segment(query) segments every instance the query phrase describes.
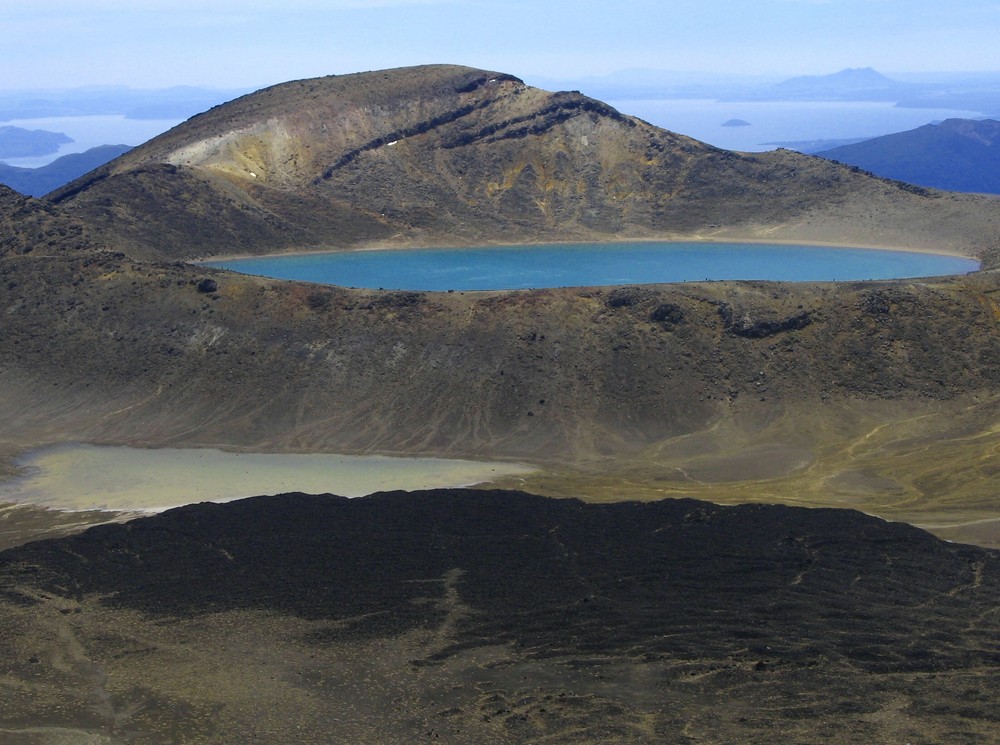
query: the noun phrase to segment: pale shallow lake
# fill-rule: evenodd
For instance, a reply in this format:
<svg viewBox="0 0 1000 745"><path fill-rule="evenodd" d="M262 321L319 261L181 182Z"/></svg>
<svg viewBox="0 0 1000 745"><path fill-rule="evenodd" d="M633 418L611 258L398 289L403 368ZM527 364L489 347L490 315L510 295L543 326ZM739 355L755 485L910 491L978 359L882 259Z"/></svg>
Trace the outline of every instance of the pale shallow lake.
<svg viewBox="0 0 1000 745"><path fill-rule="evenodd" d="M212 261L208 265L254 275L374 289L442 291L453 290L493 290L725 280L828 281L891 279L963 274L979 269L977 260L947 255L871 249L792 245L663 242L657 243L568 244L436 249L358 250Z"/></svg>
<svg viewBox="0 0 1000 745"><path fill-rule="evenodd" d="M27 454L17 461L27 475L0 483L0 501L40 505L65 510L86 510L90 509L155 511L190 503L227 501L244 497L296 491L355 497L378 491L466 486L535 470L527 465L445 459L339 455L234 453L211 449L146 449L73 444L48 447Z"/></svg>

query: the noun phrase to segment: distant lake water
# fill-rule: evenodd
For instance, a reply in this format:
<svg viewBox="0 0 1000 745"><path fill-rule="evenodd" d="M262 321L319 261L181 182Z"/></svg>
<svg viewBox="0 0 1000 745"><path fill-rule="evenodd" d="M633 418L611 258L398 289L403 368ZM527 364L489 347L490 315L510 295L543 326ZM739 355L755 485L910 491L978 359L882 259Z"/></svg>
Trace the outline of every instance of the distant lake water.
<svg viewBox="0 0 1000 745"><path fill-rule="evenodd" d="M884 102L733 102L710 99L673 99L659 100L619 99L609 96L608 102L624 113L642 118L657 126L695 138L719 147L743 151L759 151L773 149L775 145L766 143L867 138L907 130L932 122L954 117L975 118L989 112L981 112L947 109L907 109ZM49 155L5 160L9 165L30 168L46 165L60 156L107 144L139 145L180 123L181 119L138 120L110 114L100 115L9 120L0 123L28 129L43 129L67 134L75 142L63 145L58 152ZM726 122L735 119L745 120L749 126L722 126Z"/></svg>
<svg viewBox="0 0 1000 745"><path fill-rule="evenodd" d="M889 102L725 101L710 99L623 99L610 96L608 102L623 113L640 117L657 126L692 137L722 148L746 151L760 151L774 148L768 143L833 139L868 138L911 129L932 122L954 117L973 118L998 113L948 109L915 109L898 107ZM0 124L65 133L75 141L61 147L59 152L46 156L6 160L7 164L32 168L47 164L59 156L107 144L138 145L180 123L181 119L135 120L118 115L102 115L24 119L4 121ZM735 127L722 125L733 119L745 120L750 126Z"/></svg>
<svg viewBox="0 0 1000 745"><path fill-rule="evenodd" d="M612 100L611 104L624 113L638 117L667 130L686 135L721 148L747 152L771 150L778 143L871 138L908 130L949 118L979 118L983 112L949 109L904 108L888 102L757 102L723 101L703 99L668 99L664 100ZM731 120L744 120L749 126L723 126Z"/></svg>
<svg viewBox="0 0 1000 745"><path fill-rule="evenodd" d="M8 165L26 168L37 168L48 164L64 155L83 152L91 148L103 145L122 145L137 146L177 125L182 120L172 119L130 119L120 115L92 115L88 116L56 117L8 120L0 124L31 130L38 129L64 133L74 141L63 144L57 152L42 156L3 159Z"/></svg>
<svg viewBox="0 0 1000 745"><path fill-rule="evenodd" d="M884 250L783 245L703 243L612 243L608 244L568 244L472 248L359 250L213 261L206 264L247 274L352 287L379 289L439 291L456 290L494 290L677 282L715 280L835 281L906 278L970 273L980 268L976 260L944 255Z"/></svg>

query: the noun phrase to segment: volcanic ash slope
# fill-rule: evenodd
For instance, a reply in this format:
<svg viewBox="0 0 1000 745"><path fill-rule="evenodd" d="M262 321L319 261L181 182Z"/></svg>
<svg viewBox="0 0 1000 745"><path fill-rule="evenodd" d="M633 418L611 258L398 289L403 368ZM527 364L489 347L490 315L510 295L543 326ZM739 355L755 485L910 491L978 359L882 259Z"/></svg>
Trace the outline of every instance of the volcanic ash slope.
<svg viewBox="0 0 1000 745"><path fill-rule="evenodd" d="M982 241L985 226L992 225L995 244L997 206L982 208L982 199L931 192L873 178L849 168L788 151L744 155L722 150L653 126L576 92L552 93L530 87L511 75L460 67L439 65L313 79L277 85L209 110L49 196L107 232L130 254L171 258L355 245L447 245L682 236L750 237L947 248L979 254L996 246Z"/></svg>

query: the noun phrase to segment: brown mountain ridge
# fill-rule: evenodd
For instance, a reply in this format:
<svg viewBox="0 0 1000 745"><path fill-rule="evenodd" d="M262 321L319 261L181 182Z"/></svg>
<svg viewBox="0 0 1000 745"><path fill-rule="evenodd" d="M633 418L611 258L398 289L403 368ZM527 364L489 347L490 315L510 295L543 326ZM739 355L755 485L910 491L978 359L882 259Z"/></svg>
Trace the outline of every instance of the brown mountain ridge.
<svg viewBox="0 0 1000 745"><path fill-rule="evenodd" d="M151 445L211 445L262 450L444 454L525 460L546 466L528 485L543 492L613 498L690 495L713 499L847 505L948 530L957 525L978 541L993 546L993 495L991 465L1000 360L995 277L989 270L967 277L847 284L724 283L483 293L385 293L245 277L180 262L192 256L367 245L425 245L622 237L727 237L814 240L945 248L995 260L1000 201L917 189L789 151L748 155L723 151L648 125L580 94L539 92L509 75L453 66L432 66L290 82L215 107L43 200L26 200L4 190L2 284L3 453L13 455L32 445L73 440Z"/></svg>
<svg viewBox="0 0 1000 745"><path fill-rule="evenodd" d="M1000 408L1000 286L995 273L1000 201L922 190L788 151L753 155L725 152L649 125L579 94L537 91L508 75L446 65L291 82L216 107L40 201L0 189L0 475L16 472L15 455L39 445L71 441L146 446L214 446L239 450L459 455L538 464L518 487L610 505L483 490L385 494L359 500L290 495L187 508L0 553L0 735L18 743L317 742L775 742L990 742L995 730L997 554L853 511L722 503L770 502L845 507L929 527L942 536L1000 546L995 507ZM721 282L478 293L384 292L242 276L185 262L197 256L326 248L668 237L800 240L947 249L981 257L987 269L969 276L854 283ZM0 547L124 516L1 506Z"/></svg>
<svg viewBox="0 0 1000 745"><path fill-rule="evenodd" d="M815 240L952 249L980 255L996 249L996 206L974 198L931 192L873 178L851 169L788 151L738 155L653 126L576 92L551 93L530 87L511 75L443 65L319 78L277 85L210 110L49 195L50 200L105 231L130 255L169 258L374 245L448 245L693 236Z"/></svg>

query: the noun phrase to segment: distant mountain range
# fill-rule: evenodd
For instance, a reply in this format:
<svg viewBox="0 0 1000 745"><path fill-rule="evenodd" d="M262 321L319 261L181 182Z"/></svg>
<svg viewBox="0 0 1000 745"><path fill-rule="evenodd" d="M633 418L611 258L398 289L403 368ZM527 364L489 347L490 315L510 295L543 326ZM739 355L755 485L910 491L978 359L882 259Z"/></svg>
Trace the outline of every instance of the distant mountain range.
<svg viewBox="0 0 1000 745"><path fill-rule="evenodd" d="M753 96L755 98L765 98L779 100L887 101L913 94L917 86L892 80L871 68L849 68L830 75L794 77L763 90Z"/></svg>
<svg viewBox="0 0 1000 745"><path fill-rule="evenodd" d="M164 89L134 89L123 87L106 86L59 90L16 90L0 91L0 121L49 117L108 115L120 115L132 119L172 119L189 117L250 91L250 89L218 90L186 86L180 86Z"/></svg>
<svg viewBox="0 0 1000 745"><path fill-rule="evenodd" d="M828 75L798 76L786 79L748 76L715 76L660 70L640 69L620 71L606 76L568 79L548 79L537 82L550 89L577 88L589 95L612 101L639 100L710 99L726 101L888 101L907 108L930 108L964 110L990 115L1000 114L1000 73L910 74L886 75L867 67L845 69Z"/></svg>
<svg viewBox="0 0 1000 745"><path fill-rule="evenodd" d="M8 186L23 194L31 196L41 196L75 179L129 151L132 146L124 145L104 145L79 153L67 154L44 166L36 168L23 168L0 163L0 183Z"/></svg>
<svg viewBox="0 0 1000 745"><path fill-rule="evenodd" d="M888 135L815 153L823 158L862 168L880 176L922 186L954 191L1000 193L1000 121L992 119L983 120L949 119L937 124L930 124L908 131Z"/></svg>
<svg viewBox="0 0 1000 745"><path fill-rule="evenodd" d="M794 77L772 85L749 85L741 90L719 91L720 100L743 101L852 101L891 102L903 108L928 108L962 110L987 114L1000 113L1000 74L969 75L940 79L915 78L902 80L887 76L871 68L849 68L827 75Z"/></svg>

